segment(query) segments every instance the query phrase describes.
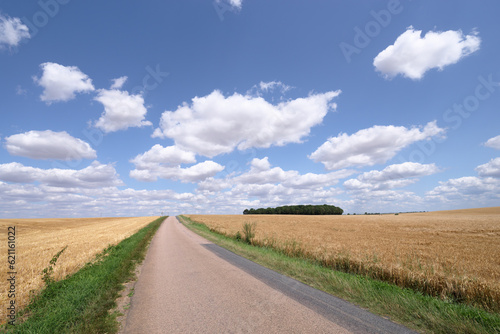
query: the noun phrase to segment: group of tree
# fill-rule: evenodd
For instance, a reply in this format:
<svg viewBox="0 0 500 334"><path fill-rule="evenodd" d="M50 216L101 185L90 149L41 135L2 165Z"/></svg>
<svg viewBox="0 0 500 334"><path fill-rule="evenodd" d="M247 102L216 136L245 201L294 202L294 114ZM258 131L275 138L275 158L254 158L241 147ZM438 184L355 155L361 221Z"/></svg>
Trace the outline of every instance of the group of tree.
<svg viewBox="0 0 500 334"><path fill-rule="evenodd" d="M245 209L242 214L282 214L305 215L343 215L343 209L332 205L323 204L325 205L300 205L282 206L274 208Z"/></svg>

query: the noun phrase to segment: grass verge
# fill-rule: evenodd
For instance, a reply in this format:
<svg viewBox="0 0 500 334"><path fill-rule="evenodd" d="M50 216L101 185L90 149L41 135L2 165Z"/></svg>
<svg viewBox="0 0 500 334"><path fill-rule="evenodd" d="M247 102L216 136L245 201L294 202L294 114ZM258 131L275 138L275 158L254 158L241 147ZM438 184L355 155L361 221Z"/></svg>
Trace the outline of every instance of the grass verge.
<svg viewBox="0 0 500 334"><path fill-rule="evenodd" d="M8 325L0 330L7 333L113 333L118 332L117 313L110 314L109 312L115 305L115 301L123 287L123 283L132 278L135 266L144 259L148 244L165 217L161 217L140 230L135 234L125 239L118 244L107 248L76 273L58 282L50 282L30 303L25 309L18 314L18 323L14 326Z"/></svg>
<svg viewBox="0 0 500 334"><path fill-rule="evenodd" d="M401 288L391 284L360 275L349 274L332 270L309 259L290 257L271 248L255 246L211 231L206 225L193 221L186 217L180 216L181 222L193 231L211 241L235 253L251 260L259 264L300 281L311 286L354 303L361 307L420 332L431 333L500 333L500 314L487 312L482 309L467 305L439 299L408 289Z"/></svg>

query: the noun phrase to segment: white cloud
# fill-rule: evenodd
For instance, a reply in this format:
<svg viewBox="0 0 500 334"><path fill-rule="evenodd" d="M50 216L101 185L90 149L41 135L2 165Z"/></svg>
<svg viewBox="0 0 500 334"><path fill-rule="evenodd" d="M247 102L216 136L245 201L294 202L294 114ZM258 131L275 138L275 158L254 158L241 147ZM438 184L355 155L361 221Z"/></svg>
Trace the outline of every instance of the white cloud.
<svg viewBox="0 0 500 334"><path fill-rule="evenodd" d="M439 172L441 170L434 164L423 164L412 162L406 162L404 163L391 165L385 168L381 171L376 171L376 170L364 173L358 177L359 180L372 183L377 182L383 182L398 179L418 177L431 175Z"/></svg>
<svg viewBox="0 0 500 334"><path fill-rule="evenodd" d="M22 183L30 183L35 181L39 179L43 176L43 171L37 168L34 168L29 166L25 166L19 163L13 162L12 163L0 164L0 179L7 182Z"/></svg>
<svg viewBox="0 0 500 334"><path fill-rule="evenodd" d="M488 147L500 150L500 135L489 139L484 145Z"/></svg>
<svg viewBox="0 0 500 334"><path fill-rule="evenodd" d="M198 188L196 188L200 191L217 192L218 192L222 190L230 188L234 185L228 180L224 179L216 179L212 177L211 177L198 183Z"/></svg>
<svg viewBox="0 0 500 334"><path fill-rule="evenodd" d="M477 171L479 176L484 177L493 177L500 178L500 157L499 157L489 161L488 163L478 166L475 170Z"/></svg>
<svg viewBox="0 0 500 334"><path fill-rule="evenodd" d="M31 131L15 135L5 138L5 146L7 150L11 155L20 156L36 159L78 160L83 159L93 159L97 157L95 150L86 142L73 137L66 132L54 132L50 130L44 131Z"/></svg>
<svg viewBox="0 0 500 334"><path fill-rule="evenodd" d="M219 164L212 161L206 161L184 169L178 167L172 174L173 177L185 182L195 182L207 179L208 177L212 177L216 174L225 168ZM172 172L168 171L167 176Z"/></svg>
<svg viewBox="0 0 500 334"><path fill-rule="evenodd" d="M340 179L343 179L351 175L356 173L356 171L343 169L333 172L322 174L309 173L303 174L296 173L299 174L295 177L284 180L283 185L291 188L298 189L322 188L327 187L334 185L338 183Z"/></svg>
<svg viewBox="0 0 500 334"><path fill-rule="evenodd" d="M212 177L216 174L224 169L224 167L212 161L207 161L183 169L180 164L189 164L197 162L193 152L186 151L176 146L170 146L166 147L156 144L147 152L138 155L130 161L134 164L136 168L130 172L130 176L138 180L150 182L155 181L159 178L175 180L179 180L182 182L198 182Z"/></svg>
<svg viewBox="0 0 500 334"><path fill-rule="evenodd" d="M434 164L423 164L411 162L404 162L406 163L390 165L381 171L375 170L361 174L355 179L351 179L344 182L344 188L348 190L361 191L385 190L404 187L418 181L417 177L428 176L440 172L440 169Z"/></svg>
<svg viewBox="0 0 500 334"><path fill-rule="evenodd" d="M41 100L47 102L48 104L59 101L67 101L75 98L75 93L83 93L93 91L95 90L91 80L87 75L80 71L78 67L72 66L65 66L55 63L48 62L40 65L40 66L43 71L41 78L33 77L35 83L44 88L44 90L41 96Z"/></svg>
<svg viewBox="0 0 500 334"><path fill-rule="evenodd" d="M221 3L225 3L225 4L230 6L237 10L239 10L242 8L242 4L243 0L216 0L216 2L220 4Z"/></svg>
<svg viewBox="0 0 500 334"><path fill-rule="evenodd" d="M2 15L0 12L0 49L6 46L10 47L14 47L18 46L22 39L27 39L31 37L29 31L28 27L22 23L20 19L16 17L12 18L7 15Z"/></svg>
<svg viewBox="0 0 500 334"><path fill-rule="evenodd" d="M441 70L446 66L457 63L462 58L478 50L480 46L481 40L475 32L465 37L461 30L455 31L451 30L443 32L437 32L431 31L427 32L423 38L421 36L422 30L415 30L410 26L404 33L397 38L394 44L389 46L375 57L373 63L377 71L381 72L386 78L392 78L399 74L414 80L421 79L427 71L433 68L437 68Z"/></svg>
<svg viewBox="0 0 500 334"><path fill-rule="evenodd" d="M370 212L379 213L383 213L403 211L418 211L427 210L428 206L421 197L410 191L383 189L379 190L375 189L364 188L356 191L350 191L350 200L345 202L347 204L341 207L348 211L346 212L357 213Z"/></svg>
<svg viewBox="0 0 500 334"><path fill-rule="evenodd" d="M239 9L241 9L242 5L242 0L229 0L230 4L235 7Z"/></svg>
<svg viewBox="0 0 500 334"><path fill-rule="evenodd" d="M335 137L331 137L314 152L308 157L317 162L322 162L328 170L332 170L354 166L369 166L385 163L396 155L399 151L415 142L428 139L437 135L443 135L445 130L437 126L436 121L428 123L423 129L414 127L409 129L402 126L374 126L370 128L361 130L351 135L342 133Z"/></svg>
<svg viewBox="0 0 500 334"><path fill-rule="evenodd" d="M119 189L115 186L109 186L90 188L64 188L45 185L9 183L0 182L0 217L4 218L15 217L31 218L44 217L76 217L119 216L124 217L158 215L162 212L172 215L196 211L202 211L207 212L217 205L217 209L224 206L211 201L203 195L188 193L178 193L169 189L163 190L149 190Z"/></svg>
<svg viewBox="0 0 500 334"><path fill-rule="evenodd" d="M219 164L212 161L206 161L187 168L183 168L179 166L167 166L159 164L150 164L147 166L135 166L138 167L130 172L130 177L137 179L137 180L149 182L156 181L158 178L174 180L178 180L182 182L197 182L202 181L215 175L225 168Z"/></svg>
<svg viewBox="0 0 500 334"><path fill-rule="evenodd" d="M255 85L250 89L246 92L246 96L261 97L267 94L271 94L277 90L279 90L280 97L279 95L280 102L285 100L285 94L290 90L294 88L294 87L285 84L280 81L275 81L265 82L261 81L259 84ZM274 96L270 95L271 101L274 101Z"/></svg>
<svg viewBox="0 0 500 334"><path fill-rule="evenodd" d="M356 171L344 170L323 174L316 174L312 173L302 174L294 170L284 170L279 167L272 167L267 157L260 159L252 159L249 170L240 174L232 173L223 178L209 178L198 184L197 193L204 195L211 205L204 207L205 212L215 212L216 208L225 212L237 212L241 212L244 208L306 203L319 204L329 203L339 205L339 200L335 197L343 191L333 187L339 180L352 175Z"/></svg>
<svg viewBox="0 0 500 334"><path fill-rule="evenodd" d="M95 126L101 129L105 132L112 132L126 129L130 127L139 127L152 125L152 123L145 120L147 110L144 104L144 98L140 95L130 95L125 91L100 89L98 95L95 100L103 104L105 110L101 117L96 121Z"/></svg>
<svg viewBox="0 0 500 334"><path fill-rule="evenodd" d="M236 93L226 98L217 90L206 96L193 98L191 105L185 103L174 111L167 111L163 113L160 123L160 128L156 129L153 136L174 139L176 144L182 148L209 157L231 152L236 148L243 150L254 147L267 148L273 145L281 146L291 143L299 143L309 134L312 127L321 123L331 105L331 100L340 94L340 91L333 91L322 94L317 94L273 105L260 97L244 96Z"/></svg>
<svg viewBox="0 0 500 334"><path fill-rule="evenodd" d="M383 191L398 188L402 188L417 182L417 179L407 179L391 180L383 182L377 183L373 183L363 182L358 179L350 179L343 184L345 189L347 190L360 191L358 190L367 191Z"/></svg>
<svg viewBox="0 0 500 334"><path fill-rule="evenodd" d="M312 173L302 174L295 170L285 171L279 167L272 168L268 160L268 156L262 159L254 158L251 163L251 167L249 171L232 179L233 182L240 184L277 184L279 183L288 188L299 189L325 187L331 186L338 183L339 179L347 177L356 172L349 170L344 170L323 174L316 174Z"/></svg>
<svg viewBox="0 0 500 334"><path fill-rule="evenodd" d="M66 217L77 216L95 216L101 214L109 216L132 216L158 214L162 211L169 214L194 213L241 213L243 209L304 203L337 205L345 209L360 208L357 212L369 211L374 212L380 211L380 207L397 206L401 203L402 209L409 205L420 209L421 199L413 193L388 190L371 190L364 192L352 192L352 199L346 200L338 198L344 194L341 189L332 187L338 180L349 176L354 172L346 170L323 174L304 174L272 166L267 158L253 160L248 170L242 174L232 173L223 178L208 177L198 183L198 187L194 193L180 193L170 190L153 190L117 189L119 183L113 185L114 168L108 164L109 173L98 173L95 169L89 168L85 171L67 171L56 169L46 170L15 164L0 165L0 185L0 217L27 216L22 212L28 212L32 216L54 215ZM210 170L210 163L197 164L196 168L183 169L167 166L162 170L178 178L197 180L204 171ZM268 171L293 178L278 182L270 179ZM240 183L247 180L245 174L252 174L255 183ZM95 185L84 187L84 183L95 181ZM262 179L270 183L261 183ZM152 171L144 170L147 174ZM18 209L22 204L22 210Z"/></svg>
<svg viewBox="0 0 500 334"><path fill-rule="evenodd" d="M285 84L280 81L262 82L262 80L259 84L260 89L263 91L271 91L277 88L280 88L282 93L284 93L290 90L292 87Z"/></svg>
<svg viewBox="0 0 500 334"><path fill-rule="evenodd" d="M469 196L481 195L485 193L494 193L498 196L500 189L500 180L492 178L484 178L468 176L454 179L449 179L448 181L440 182L440 185L427 193L428 196L433 197L439 197L444 201L446 201L455 198L463 198Z"/></svg>
<svg viewBox="0 0 500 334"><path fill-rule="evenodd" d="M161 164L174 165L194 163L196 162L195 154L192 152L185 151L181 149L176 146L172 146L164 147L158 144L156 144L148 151L135 157L131 162L140 167L145 167L152 164Z"/></svg>
<svg viewBox="0 0 500 334"><path fill-rule="evenodd" d="M457 208L467 208L493 206L498 206L500 199L500 158L496 158L491 160L487 163L479 166L475 169L478 173L479 177L473 176L462 177L439 182L439 186L426 193L426 199L430 205L435 205L439 203L448 207Z"/></svg>
<svg viewBox="0 0 500 334"><path fill-rule="evenodd" d="M52 169L42 169L23 165L15 162L4 164L0 164L0 180L8 182L21 183L27 183L38 182L46 186L68 188L74 187L89 188L99 188L109 186L119 186L123 184L118 175L114 167L110 164L104 165L94 160L91 165L81 170L63 169L54 168Z"/></svg>
<svg viewBox="0 0 500 334"><path fill-rule="evenodd" d="M309 204L323 204L327 203L337 205L339 205L339 201L336 197L342 192L335 188L318 188L314 189L292 188L287 187L282 184L237 184L230 190L219 194L215 196L217 202L222 201L229 204L236 202L241 209L240 212L245 208L254 207L270 207L283 205L300 204L308 203ZM215 203L213 205L221 205Z"/></svg>
<svg viewBox="0 0 500 334"><path fill-rule="evenodd" d="M110 88L111 89L121 89L128 78L127 76L123 76L115 79L112 79L113 83Z"/></svg>
<svg viewBox="0 0 500 334"><path fill-rule="evenodd" d="M297 176L299 172L286 172L279 167L272 168L268 160L268 156L262 159L254 158L251 163L251 167L249 171L233 179L235 182L243 184L271 184L280 183L284 181L293 174L293 176Z"/></svg>

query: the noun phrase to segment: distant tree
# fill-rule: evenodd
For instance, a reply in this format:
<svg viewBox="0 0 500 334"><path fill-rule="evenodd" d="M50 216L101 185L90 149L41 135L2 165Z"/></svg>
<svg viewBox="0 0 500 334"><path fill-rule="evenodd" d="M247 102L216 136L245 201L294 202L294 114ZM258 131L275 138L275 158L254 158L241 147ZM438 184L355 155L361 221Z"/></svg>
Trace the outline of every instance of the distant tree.
<svg viewBox="0 0 500 334"><path fill-rule="evenodd" d="M344 211L340 208L332 205L323 204L325 205L302 205L284 206L273 208L270 207L266 208L252 209L244 209L243 214L288 214L311 215L342 215Z"/></svg>

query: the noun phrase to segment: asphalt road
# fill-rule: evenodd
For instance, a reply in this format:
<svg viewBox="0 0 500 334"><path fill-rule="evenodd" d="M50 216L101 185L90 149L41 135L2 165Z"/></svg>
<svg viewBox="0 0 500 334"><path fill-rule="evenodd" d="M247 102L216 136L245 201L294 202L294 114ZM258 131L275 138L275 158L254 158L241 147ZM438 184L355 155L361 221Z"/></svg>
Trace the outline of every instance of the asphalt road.
<svg viewBox="0 0 500 334"><path fill-rule="evenodd" d="M406 328L374 315L347 302L317 290L256 264L222 248L193 233L178 222L175 217L169 217L162 225L153 239L137 282L124 328L123 333L331 333L413 333Z"/></svg>

